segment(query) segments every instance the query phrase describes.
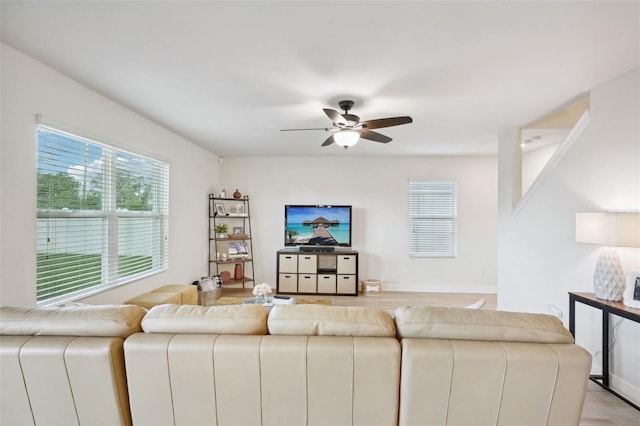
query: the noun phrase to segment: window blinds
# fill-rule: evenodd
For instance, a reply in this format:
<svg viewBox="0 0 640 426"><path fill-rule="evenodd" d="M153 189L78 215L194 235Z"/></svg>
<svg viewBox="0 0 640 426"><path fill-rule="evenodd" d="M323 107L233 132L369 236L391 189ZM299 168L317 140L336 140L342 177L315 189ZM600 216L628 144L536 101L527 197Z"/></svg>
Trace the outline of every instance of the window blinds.
<svg viewBox="0 0 640 426"><path fill-rule="evenodd" d="M409 181L410 257L456 257L457 212L457 183L453 181Z"/></svg>
<svg viewBox="0 0 640 426"><path fill-rule="evenodd" d="M39 124L37 131L37 302L72 298L92 293L100 289L164 270L168 267L168 201L169 165L164 163Z"/></svg>

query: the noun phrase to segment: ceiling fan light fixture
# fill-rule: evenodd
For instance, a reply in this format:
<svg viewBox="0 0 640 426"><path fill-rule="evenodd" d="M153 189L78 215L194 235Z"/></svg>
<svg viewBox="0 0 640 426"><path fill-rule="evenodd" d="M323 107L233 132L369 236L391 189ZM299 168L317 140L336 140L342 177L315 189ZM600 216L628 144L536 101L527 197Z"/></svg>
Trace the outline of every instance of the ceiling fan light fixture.
<svg viewBox="0 0 640 426"><path fill-rule="evenodd" d="M330 108L323 108L323 112L332 122L332 127L319 128L282 129L281 131L308 130L324 130L332 134L320 145L324 147L335 143L345 149L354 145L361 139L385 144L392 141L392 138L376 132L372 130L412 123L412 118L408 116L403 116L383 118L360 122L360 117L356 115L349 113L353 105L353 101L347 100L339 101L339 106L345 111L342 114L335 110Z"/></svg>
<svg viewBox="0 0 640 426"><path fill-rule="evenodd" d="M360 137L359 133L355 131L351 130L342 130L334 134L333 138L334 138L336 144L345 148L351 147L357 143Z"/></svg>

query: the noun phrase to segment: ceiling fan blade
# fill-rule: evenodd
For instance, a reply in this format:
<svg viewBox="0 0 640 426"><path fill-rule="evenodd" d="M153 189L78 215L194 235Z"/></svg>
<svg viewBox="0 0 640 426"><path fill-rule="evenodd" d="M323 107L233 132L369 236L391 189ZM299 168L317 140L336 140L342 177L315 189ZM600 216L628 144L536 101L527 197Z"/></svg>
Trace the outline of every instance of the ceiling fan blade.
<svg viewBox="0 0 640 426"><path fill-rule="evenodd" d="M298 131L315 130L323 130L328 131L331 129L327 128L298 128L296 129L282 129L279 131Z"/></svg>
<svg viewBox="0 0 640 426"><path fill-rule="evenodd" d="M374 129L395 126L405 124L412 123L412 118L408 116L404 116L400 117L395 117L379 119L369 120L359 123L368 129Z"/></svg>
<svg viewBox="0 0 640 426"><path fill-rule="evenodd" d="M360 135L361 138L378 142L383 143L387 143L393 140L389 137L373 131L366 129L362 129L364 130L359 131Z"/></svg>
<svg viewBox="0 0 640 426"><path fill-rule="evenodd" d="M321 146L328 146L334 143L334 138L332 134L331 136L324 141Z"/></svg>
<svg viewBox="0 0 640 426"><path fill-rule="evenodd" d="M325 113L334 123L343 125L347 125L348 121L338 112L332 109L324 108L323 110Z"/></svg>

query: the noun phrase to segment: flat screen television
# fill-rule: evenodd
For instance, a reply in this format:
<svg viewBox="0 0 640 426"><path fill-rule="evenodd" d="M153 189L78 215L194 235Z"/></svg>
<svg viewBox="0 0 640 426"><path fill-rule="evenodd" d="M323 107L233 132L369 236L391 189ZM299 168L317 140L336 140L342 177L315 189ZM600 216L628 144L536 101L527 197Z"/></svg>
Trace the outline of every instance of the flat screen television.
<svg viewBox="0 0 640 426"><path fill-rule="evenodd" d="M352 217L352 207L348 205L285 205L285 223L284 232L285 246L316 247L350 247L352 231L351 221Z"/></svg>

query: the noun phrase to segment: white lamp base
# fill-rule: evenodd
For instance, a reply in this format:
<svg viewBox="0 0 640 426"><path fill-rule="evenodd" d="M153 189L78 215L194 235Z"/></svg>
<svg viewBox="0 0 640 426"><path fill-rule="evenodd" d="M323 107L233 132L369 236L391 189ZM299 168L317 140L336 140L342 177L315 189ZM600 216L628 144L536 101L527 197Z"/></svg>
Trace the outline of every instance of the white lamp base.
<svg viewBox="0 0 640 426"><path fill-rule="evenodd" d="M597 298L610 301L622 301L625 287L625 278L621 262L615 250L611 248L604 248L597 262L593 278L594 280L594 291Z"/></svg>

